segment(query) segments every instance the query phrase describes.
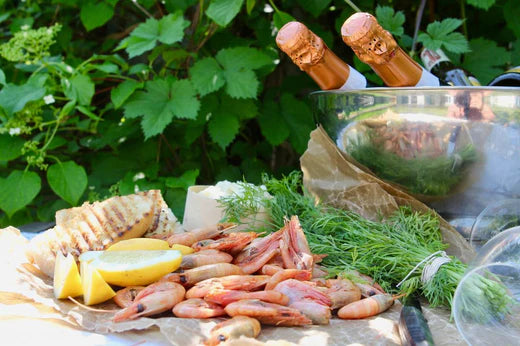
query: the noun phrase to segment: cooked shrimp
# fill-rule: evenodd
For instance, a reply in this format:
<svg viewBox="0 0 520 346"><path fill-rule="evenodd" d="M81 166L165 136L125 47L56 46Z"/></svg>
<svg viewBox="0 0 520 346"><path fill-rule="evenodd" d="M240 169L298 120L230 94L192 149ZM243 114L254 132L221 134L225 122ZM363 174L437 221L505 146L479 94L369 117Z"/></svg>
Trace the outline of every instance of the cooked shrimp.
<svg viewBox="0 0 520 346"><path fill-rule="evenodd" d="M393 296L389 294L378 294L349 304L342 307L338 312L338 317L345 319L360 319L376 315L380 313L385 311L392 306L395 300L403 296L404 295L397 296Z"/></svg>
<svg viewBox="0 0 520 346"><path fill-rule="evenodd" d="M293 279L289 279L279 283L275 288L275 290L285 294L289 297L289 307L296 308L316 324L328 324L331 316L330 306L331 302L330 298L312 283L307 283Z"/></svg>
<svg viewBox="0 0 520 346"><path fill-rule="evenodd" d="M245 291L234 290L216 289L212 289L204 298L206 301L218 304L222 306L225 306L235 301L247 299L256 299L267 302L272 303L283 305L287 305L289 302L289 298L284 294L274 290L260 291L249 292Z"/></svg>
<svg viewBox="0 0 520 346"><path fill-rule="evenodd" d="M242 300L231 303L225 307L225 311L228 315L233 316L243 315L256 318L262 323L266 324L284 326L294 326L311 324L312 322L298 310L281 305L263 302L259 300L254 299L252 300Z"/></svg>
<svg viewBox="0 0 520 346"><path fill-rule="evenodd" d="M361 290L363 297L368 297L372 296L376 294L384 294L386 293L378 283L371 277L367 275L361 273L355 270L350 270L352 271L346 272L347 276L351 275L355 278L352 280Z"/></svg>
<svg viewBox="0 0 520 346"><path fill-rule="evenodd" d="M138 293L146 287L142 286L130 286L123 289L118 290L113 298L114 302L121 308L125 308L131 305L135 299Z"/></svg>
<svg viewBox="0 0 520 346"><path fill-rule="evenodd" d="M228 263L217 263L202 266L187 270L181 273L171 273L164 276L160 281L164 281L175 282L180 283L184 285L191 285L204 280L212 278L233 275L238 275L243 274L241 268L235 265Z"/></svg>
<svg viewBox="0 0 520 346"><path fill-rule="evenodd" d="M258 233L252 232L232 232L226 234L222 237L209 243L205 244L201 242L196 242L191 246L197 251L209 249L213 249L222 251L227 252L232 254L237 253L244 249L251 241L258 237Z"/></svg>
<svg viewBox="0 0 520 346"><path fill-rule="evenodd" d="M185 269L190 269L201 266L210 264L221 263L229 263L234 259L231 255L221 251L215 250L201 250L201 251L187 255L183 256L180 268Z"/></svg>
<svg viewBox="0 0 520 346"><path fill-rule="evenodd" d="M213 238L237 226L236 224L230 223L220 223L215 225L195 229L187 232L174 234L170 236L167 240L170 245L175 244L179 244L187 246L191 246L196 242L205 239Z"/></svg>
<svg viewBox="0 0 520 346"><path fill-rule="evenodd" d="M205 345L212 346L220 344L221 342L225 342L231 339L236 339L242 336L253 338L257 337L261 330L261 326L258 320L245 316L235 316L235 317L219 323L212 328L210 337L206 340Z"/></svg>
<svg viewBox="0 0 520 346"><path fill-rule="evenodd" d="M222 277L208 279L197 283L190 289L186 293L186 298L200 298L204 297L213 289L224 289L250 291L260 289L267 283L270 277L266 275L231 275Z"/></svg>
<svg viewBox="0 0 520 346"><path fill-rule="evenodd" d="M314 260L305 236L302 229L297 216L292 216L290 221L286 221L286 226L281 240L280 241L280 252L283 259L284 265L285 268L289 269L296 268L294 269L312 270Z"/></svg>
<svg viewBox="0 0 520 346"><path fill-rule="evenodd" d="M200 298L191 298L193 299L188 299L177 304L172 310L174 315L178 317L185 318L201 318L201 319L221 316L225 314L224 309L220 306L216 304L208 302Z"/></svg>
<svg viewBox="0 0 520 346"><path fill-rule="evenodd" d="M282 266L275 265L271 264L265 264L261 269L261 273L265 275L269 275L271 276L279 272L284 270Z"/></svg>
<svg viewBox="0 0 520 346"><path fill-rule="evenodd" d="M312 277L315 278L323 278L327 277L329 273L328 272L324 267L317 264L314 264L314 266L312 272Z"/></svg>
<svg viewBox="0 0 520 346"><path fill-rule="evenodd" d="M296 309L302 313L311 320L313 324L324 325L329 324L331 316L331 310L329 306L323 305L314 301L313 300L305 300L296 301L289 304L289 307Z"/></svg>
<svg viewBox="0 0 520 346"><path fill-rule="evenodd" d="M280 266L278 267L284 268L283 258L282 257L278 248L276 252L276 253L266 264Z"/></svg>
<svg viewBox="0 0 520 346"><path fill-rule="evenodd" d="M265 290L271 290L275 288L277 284L288 279L295 279L301 281L307 281L311 279L312 275L311 271L307 270L291 269L285 269L274 274L266 285Z"/></svg>
<svg viewBox="0 0 520 346"><path fill-rule="evenodd" d="M336 309L361 299L361 290L348 279L331 279L326 281L328 288L324 291L330 298L332 302L331 309Z"/></svg>
<svg viewBox="0 0 520 346"><path fill-rule="evenodd" d="M307 300L312 300L322 305L331 306L332 303L330 298L324 293L320 290L312 283L304 282L293 279L288 279L277 284L274 290L278 291L288 296L290 301L289 304L291 304L296 301Z"/></svg>
<svg viewBox="0 0 520 346"><path fill-rule="evenodd" d="M149 316L163 312L173 308L173 307L184 299L185 290L184 287L178 284L169 282L162 282L153 284L157 292L147 294L140 299L136 298L130 306L116 313L113 319L114 322L118 322L131 319L134 319L141 316Z"/></svg>
<svg viewBox="0 0 520 346"><path fill-rule="evenodd" d="M251 274L257 271L273 257L278 253L279 243L282 234L282 230L273 233L263 238L258 238L256 239L239 253L235 258L234 263L242 268L245 274Z"/></svg>

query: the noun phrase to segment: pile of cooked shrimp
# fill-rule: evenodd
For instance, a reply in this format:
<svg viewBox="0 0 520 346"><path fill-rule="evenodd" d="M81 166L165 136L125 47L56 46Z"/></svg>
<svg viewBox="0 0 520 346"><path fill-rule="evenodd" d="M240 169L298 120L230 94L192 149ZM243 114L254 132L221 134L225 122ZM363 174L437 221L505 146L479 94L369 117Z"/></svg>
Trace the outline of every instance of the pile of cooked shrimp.
<svg viewBox="0 0 520 346"><path fill-rule="evenodd" d="M260 237L254 232L233 232L234 224L220 224L170 236L168 242L192 247L196 252L183 257L179 271L169 274L147 287L127 287L117 292L114 300L122 309L115 314L114 321L121 321L158 314L170 310L178 317L203 319L228 315L233 318L215 326L207 343L214 344L242 335L256 337L260 331L260 324L283 326L296 326L314 324L328 324L333 311L337 311L337 317L345 319L358 319L375 315L389 308L397 297L387 294L369 277L356 272L365 284L356 283L345 278L325 279L327 271L318 264L325 255L312 254L297 216L292 216L281 229L264 237Z"/></svg>

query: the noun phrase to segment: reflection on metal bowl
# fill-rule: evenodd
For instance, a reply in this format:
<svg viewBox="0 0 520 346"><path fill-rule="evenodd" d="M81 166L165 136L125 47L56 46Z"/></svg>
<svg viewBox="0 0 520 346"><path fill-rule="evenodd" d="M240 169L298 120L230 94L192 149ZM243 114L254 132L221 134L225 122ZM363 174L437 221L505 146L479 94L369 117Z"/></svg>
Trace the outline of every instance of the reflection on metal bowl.
<svg viewBox="0 0 520 346"><path fill-rule="evenodd" d="M316 120L321 124L337 146L379 177L407 191L445 215L457 217L478 215L490 201L504 198L518 198L520 194L520 89L496 87L441 87L437 88L377 88L347 91L319 91L310 95Z"/></svg>

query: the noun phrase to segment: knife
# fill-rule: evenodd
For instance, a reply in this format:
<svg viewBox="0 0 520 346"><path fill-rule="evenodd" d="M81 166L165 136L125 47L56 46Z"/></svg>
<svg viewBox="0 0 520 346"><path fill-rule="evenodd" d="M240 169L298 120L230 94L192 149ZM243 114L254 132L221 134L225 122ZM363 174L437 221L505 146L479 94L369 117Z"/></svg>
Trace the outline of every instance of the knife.
<svg viewBox="0 0 520 346"><path fill-rule="evenodd" d="M432 333L422 312L421 306L419 301L415 295L411 295L402 299L403 306L400 314L399 325L399 332L402 344L406 346L410 345L413 346L433 346L434 344Z"/></svg>

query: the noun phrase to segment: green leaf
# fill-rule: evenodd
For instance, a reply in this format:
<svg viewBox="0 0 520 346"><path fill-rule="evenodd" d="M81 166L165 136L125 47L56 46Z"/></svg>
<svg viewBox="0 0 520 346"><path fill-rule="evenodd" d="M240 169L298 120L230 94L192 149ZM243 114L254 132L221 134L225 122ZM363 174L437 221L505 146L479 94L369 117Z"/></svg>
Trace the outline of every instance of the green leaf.
<svg viewBox="0 0 520 346"><path fill-rule="evenodd" d="M7 161L14 160L22 154L22 149L24 145L25 141L21 138L17 136L13 136L6 134L0 134L0 161Z"/></svg>
<svg viewBox="0 0 520 346"><path fill-rule="evenodd" d="M224 149L231 143L238 133L239 129L239 122L236 116L231 112L229 112L224 109L220 109L212 115L209 121L208 126L208 132L213 141L215 141L220 147Z"/></svg>
<svg viewBox="0 0 520 346"><path fill-rule="evenodd" d="M72 161L65 162L60 162L50 166L47 171L47 180L52 190L64 200L74 206L77 204L87 186L88 180L85 169L81 166Z"/></svg>
<svg viewBox="0 0 520 346"><path fill-rule="evenodd" d="M504 5L503 9L504 17L508 28L512 30L516 37L519 38L520 36L520 20L519 22L520 14L520 8L518 0L510 0Z"/></svg>
<svg viewBox="0 0 520 346"><path fill-rule="evenodd" d="M295 18L291 15L285 12L281 11L276 11L273 16L273 21L276 28L278 29L282 28L285 24L291 21L295 21Z"/></svg>
<svg viewBox="0 0 520 346"><path fill-rule="evenodd" d="M130 36L123 40L117 49L125 48L130 57L131 58L140 55L149 50L153 49L159 41L166 44L172 44L181 41L184 35L184 30L190 23L184 19L181 12L165 16L159 20L152 18L150 18L136 28L130 35Z"/></svg>
<svg viewBox="0 0 520 346"><path fill-rule="evenodd" d="M465 38L461 33L453 32L455 30L462 24L462 20L453 18L448 18L440 22L436 21L427 25L427 33L420 33L418 36L418 42L422 42L425 47L431 50L436 50L443 47L448 51L455 53L465 53L470 51L467 40Z"/></svg>
<svg viewBox="0 0 520 346"><path fill-rule="evenodd" d="M39 100L45 95L46 89L43 87L39 87L32 83L29 82L20 86L12 84L7 84L0 92L0 108L2 108L8 116L12 116L15 113L23 109L28 102L32 101Z"/></svg>
<svg viewBox="0 0 520 346"><path fill-rule="evenodd" d="M115 64L108 62L104 62L103 64L93 66L98 70L104 72L108 74L118 74L119 72L119 66Z"/></svg>
<svg viewBox="0 0 520 346"><path fill-rule="evenodd" d="M83 114L87 116L91 119L94 120L99 121L102 119L94 113L88 108L83 106L77 106L76 109ZM92 108L94 108L93 106Z"/></svg>
<svg viewBox="0 0 520 346"><path fill-rule="evenodd" d="M238 13L243 4L244 0L213 0L206 11L206 15L215 22L219 25L224 27L232 21Z"/></svg>
<svg viewBox="0 0 520 346"><path fill-rule="evenodd" d="M462 67L470 72L484 85L488 84L494 77L503 72L505 64L509 62L511 55L505 48L497 46L497 42L481 38L470 40L470 46L473 54L466 54Z"/></svg>
<svg viewBox="0 0 520 346"><path fill-rule="evenodd" d="M172 44L181 41L184 35L184 31L189 25L191 23L183 18L183 13L179 11L174 14L167 15L160 19L159 24L159 33L158 40L163 43L168 44Z"/></svg>
<svg viewBox="0 0 520 346"><path fill-rule="evenodd" d="M301 154L306 150L310 132L315 128L315 126L310 108L304 102L297 99L290 94L284 93L281 97L280 103L283 117L287 123L290 130L289 140L297 152Z"/></svg>
<svg viewBox="0 0 520 346"><path fill-rule="evenodd" d="M383 28L388 31L392 34L398 37L404 35L404 30L403 25L405 21L405 16L403 12L399 11L395 12L393 8L388 6L380 6L378 5L376 9L376 16L378 21Z"/></svg>
<svg viewBox="0 0 520 346"><path fill-rule="evenodd" d="M247 0L246 3L246 10L248 15L250 15L252 11L255 6L256 2L256 0Z"/></svg>
<svg viewBox="0 0 520 346"><path fill-rule="evenodd" d="M2 69L0 67L0 85L4 85L5 87L6 83L6 78L4 73Z"/></svg>
<svg viewBox="0 0 520 346"><path fill-rule="evenodd" d="M271 145L275 146L279 145L287 139L290 133L290 130L285 120L281 117L279 105L272 99L269 99L264 102L262 110L259 116L258 115L258 120L262 134Z"/></svg>
<svg viewBox="0 0 520 346"><path fill-rule="evenodd" d="M199 93L202 96L206 95L219 89L226 83L224 78L222 69L214 58L209 57L197 61L190 69L191 79L195 88Z"/></svg>
<svg viewBox="0 0 520 346"><path fill-rule="evenodd" d="M243 70L224 70L224 76L226 80L226 90L227 94L234 98L256 98L259 86L259 82L255 74L252 70L243 69Z"/></svg>
<svg viewBox="0 0 520 346"><path fill-rule="evenodd" d="M246 47L234 47L220 50L216 56L217 61L226 69L229 70L233 69L236 70L243 68L250 69L257 69L267 65L274 64L273 60L266 54L254 48Z"/></svg>
<svg viewBox="0 0 520 346"><path fill-rule="evenodd" d="M174 80L170 78L168 79L157 79L147 83L145 88L147 92L135 92L129 101L127 101L124 107L126 117L131 118L142 116L141 125L146 138L149 138L162 132L168 124L170 124L174 116L178 118L185 118L192 119L196 118L200 106L200 102L196 97L196 91L188 80Z"/></svg>
<svg viewBox="0 0 520 346"><path fill-rule="evenodd" d="M492 5L494 5L496 0L467 0L467 3L475 7L480 8L485 10L489 9Z"/></svg>
<svg viewBox="0 0 520 346"><path fill-rule="evenodd" d="M330 4L331 0L298 0L298 2L301 6L304 9L315 17L318 17L325 8Z"/></svg>
<svg viewBox="0 0 520 346"><path fill-rule="evenodd" d="M165 181L166 187L171 188L180 188L186 190L191 186L195 185L197 177L199 176L199 169L194 169L192 170L188 170L183 173L180 177L167 177Z"/></svg>
<svg viewBox="0 0 520 346"><path fill-rule="evenodd" d="M96 1L88 1L82 5L80 13L80 18L87 31L90 31L103 25L107 22L113 17L114 13L114 7L104 1L94 2Z"/></svg>
<svg viewBox="0 0 520 346"><path fill-rule="evenodd" d="M115 88L111 90L111 100L114 105L115 109L117 109L122 106L123 103L132 95L135 90L143 87L143 83L132 80L126 80L120 84Z"/></svg>
<svg viewBox="0 0 520 346"><path fill-rule="evenodd" d="M0 177L0 209L2 210L10 217L17 211L22 209L32 201L38 194L41 188L41 179L35 172L27 171L13 170L6 179Z"/></svg>
<svg viewBox="0 0 520 346"><path fill-rule="evenodd" d="M70 80L64 80L65 88L64 92L65 96L72 100L77 101L81 105L89 105L93 96L95 91L95 87L89 76L80 74L73 76Z"/></svg>

